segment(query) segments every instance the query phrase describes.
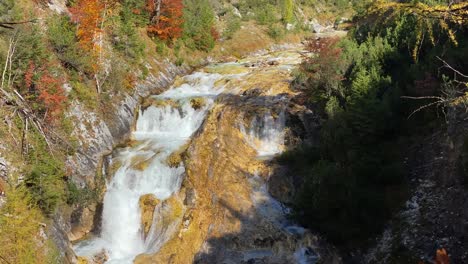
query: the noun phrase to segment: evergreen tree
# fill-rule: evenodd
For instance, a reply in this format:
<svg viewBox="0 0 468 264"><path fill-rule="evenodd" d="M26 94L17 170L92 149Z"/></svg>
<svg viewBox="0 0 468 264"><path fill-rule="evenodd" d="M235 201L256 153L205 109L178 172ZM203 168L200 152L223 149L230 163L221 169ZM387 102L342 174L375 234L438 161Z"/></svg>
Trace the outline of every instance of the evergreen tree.
<svg viewBox="0 0 468 264"><path fill-rule="evenodd" d="M49 241L44 241L40 234L41 227L43 218L39 210L33 206L33 202L27 191L23 188L12 189L7 190L7 200L0 210L0 263L36 263L40 264L59 263L53 254L53 250L51 250Z"/></svg>
<svg viewBox="0 0 468 264"><path fill-rule="evenodd" d="M282 0L282 19L284 23L292 23L294 19L294 0Z"/></svg>
<svg viewBox="0 0 468 264"><path fill-rule="evenodd" d="M207 51L211 50L215 44L215 39L212 33L215 19L215 15L213 10L208 0L185 0L184 3L185 8L184 11L184 38L187 45L188 46L193 49L197 49Z"/></svg>

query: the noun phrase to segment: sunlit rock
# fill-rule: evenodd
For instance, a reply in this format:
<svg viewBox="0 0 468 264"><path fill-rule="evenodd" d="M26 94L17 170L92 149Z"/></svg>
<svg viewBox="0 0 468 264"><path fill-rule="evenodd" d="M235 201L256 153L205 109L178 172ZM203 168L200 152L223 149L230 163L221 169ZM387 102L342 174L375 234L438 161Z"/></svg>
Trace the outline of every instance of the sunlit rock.
<svg viewBox="0 0 468 264"><path fill-rule="evenodd" d="M141 222L143 227L143 231L145 236L146 237L151 227L153 220L153 215L155 208L160 202L160 200L155 197L156 196L152 194L148 194L141 197L140 196L139 204L141 212Z"/></svg>

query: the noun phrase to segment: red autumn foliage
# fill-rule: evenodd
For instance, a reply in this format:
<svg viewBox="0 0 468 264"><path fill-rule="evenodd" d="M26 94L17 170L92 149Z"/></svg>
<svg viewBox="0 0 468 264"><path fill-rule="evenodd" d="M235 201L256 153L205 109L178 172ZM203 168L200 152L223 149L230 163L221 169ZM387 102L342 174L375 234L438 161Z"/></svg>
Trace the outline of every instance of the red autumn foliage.
<svg viewBox="0 0 468 264"><path fill-rule="evenodd" d="M220 33L215 29L217 28L213 27L211 29L211 35L215 41L219 40L220 38Z"/></svg>
<svg viewBox="0 0 468 264"><path fill-rule="evenodd" d="M312 40L308 43L307 48L312 53L316 54L320 57L329 57L333 59L337 59L341 55L342 49L338 47L337 48L337 43L341 40L338 38L317 38L319 39Z"/></svg>
<svg viewBox="0 0 468 264"><path fill-rule="evenodd" d="M63 113L64 107L64 103L66 99L63 89L61 85L61 81L57 79L50 75L51 74L47 71L42 74L39 80L37 87L39 92L39 98L43 103L46 110L46 118L50 120L55 120L59 115Z"/></svg>
<svg viewBox="0 0 468 264"><path fill-rule="evenodd" d="M163 40L173 40L178 38L182 35L183 13L183 0L147 0L147 11L150 13L151 21L147 28L148 35L158 36L157 37ZM158 6L160 7L159 12L158 11Z"/></svg>
<svg viewBox="0 0 468 264"><path fill-rule="evenodd" d="M35 67L34 63L31 61L29 64L28 68L25 73L24 80L25 78L25 86L26 88L30 88L32 86L33 82Z"/></svg>
<svg viewBox="0 0 468 264"><path fill-rule="evenodd" d="M64 112L66 97L62 85L63 81L58 78L53 76L48 69L46 64L38 69L31 61L24 77L25 86L28 90L27 93L32 93L37 96L27 96L27 98L31 98L41 105L42 110L45 112L45 119L48 121L53 122Z"/></svg>
<svg viewBox="0 0 468 264"><path fill-rule="evenodd" d="M305 75L309 84L314 90L323 91L329 95L332 91L333 87L337 87L339 82L343 81L343 73L339 70L342 70L344 66L343 61L341 58L342 50L338 45L340 40L339 38L321 38L315 39L309 41L307 48L312 54L312 56L307 56L301 66L301 72L305 73Z"/></svg>
<svg viewBox="0 0 468 264"><path fill-rule="evenodd" d="M78 28L77 35L79 39L80 44L84 49L89 50L93 50L94 46L94 42L96 35L100 32L100 28L102 21L102 17L104 10L105 5L102 1L98 0L78 0L74 6L69 9L72 16L72 21L78 24Z"/></svg>

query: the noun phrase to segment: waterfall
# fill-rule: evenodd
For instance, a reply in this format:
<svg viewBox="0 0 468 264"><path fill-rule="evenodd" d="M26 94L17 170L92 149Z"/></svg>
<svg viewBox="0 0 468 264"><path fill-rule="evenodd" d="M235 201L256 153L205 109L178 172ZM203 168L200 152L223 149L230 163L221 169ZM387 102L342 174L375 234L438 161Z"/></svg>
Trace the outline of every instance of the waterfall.
<svg viewBox="0 0 468 264"><path fill-rule="evenodd" d="M253 118L248 129L241 123L240 128L247 143L257 151L258 158L268 160L284 151L285 112L283 108L275 119L272 112L268 111ZM260 177L257 172L249 180L252 186L251 198L254 205L259 214L275 226L287 233L299 238L303 237L306 231L304 228L290 221L288 217L291 210L269 194L265 180ZM297 264L316 264L320 257L311 249L304 245L299 244L293 255L294 259ZM254 258L251 255L247 258ZM260 259L264 255L259 255Z"/></svg>
<svg viewBox="0 0 468 264"><path fill-rule="evenodd" d="M220 79L222 75L197 72L184 78L186 83L176 88L171 89L162 94L152 98L160 103L141 110L133 137L137 142L134 146L117 150L112 160L113 164L121 164L107 185L102 216L102 231L100 236L80 243L74 248L77 255L91 258L105 250L109 258L108 263L116 264L132 263L134 258L139 254L154 251L152 241L146 241L141 226L141 213L139 205L140 197L147 194L152 194L160 200L165 200L180 189L185 169L182 163L177 166L169 166L166 161L171 154L178 150L187 143L192 135L201 125L207 112L214 102L214 97L222 92L222 87L216 86L216 81ZM197 106L194 106L194 97L200 100Z"/></svg>
<svg viewBox="0 0 468 264"><path fill-rule="evenodd" d="M268 111L262 115L254 117L248 129L241 123L240 129L249 145L256 150L260 158L269 158L284 151L284 140L285 118L284 110L281 110L275 119L270 111Z"/></svg>
<svg viewBox="0 0 468 264"><path fill-rule="evenodd" d="M108 257L107 264L130 264L140 254L154 254L176 233L183 219L163 221L164 214L174 209L168 204L172 202L171 197L179 191L185 172L184 164L175 156L188 146L193 135L202 125L216 98L221 92L234 94L234 96L227 95L220 98L219 107L228 102L239 102L239 110L245 105L259 111L258 115L237 126L244 136L245 142L257 151L257 157L261 160L267 160L284 151L284 145L287 96L280 94L285 91L283 79L280 75L277 81L283 85L264 88L266 92L261 96L244 96L243 92L252 90L250 86L256 85L255 73L260 72L264 74L281 71L287 73L302 59L298 52L275 58L281 64L278 66L271 65L262 69L252 69L244 67L242 62L216 64L184 77L180 84L159 95L147 99L141 108L136 122L131 144L127 147L115 150L110 161L108 179L103 204L101 233L75 245L74 250L77 255L91 260L104 252ZM274 224L277 228L295 236L305 232L303 228L293 225L287 217L287 209L269 194L264 179L257 175L250 180L254 187L251 196L252 201L259 214ZM162 201L155 207L151 226L142 225L140 199L149 194ZM245 252L244 260L267 257L274 253L270 249L254 249ZM308 261L310 254L306 246L295 249L294 257L298 263L314 263ZM265 55L264 59L268 59L272 55Z"/></svg>

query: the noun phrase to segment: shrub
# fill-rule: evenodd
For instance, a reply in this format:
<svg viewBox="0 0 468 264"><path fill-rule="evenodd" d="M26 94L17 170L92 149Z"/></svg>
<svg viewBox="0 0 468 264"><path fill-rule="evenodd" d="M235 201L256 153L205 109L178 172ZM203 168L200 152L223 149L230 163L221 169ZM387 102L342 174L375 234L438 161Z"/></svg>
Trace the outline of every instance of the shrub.
<svg viewBox="0 0 468 264"><path fill-rule="evenodd" d="M215 38L212 33L212 30L214 25L215 17L214 12L208 0L185 0L184 3L185 8L184 11L184 39L186 46L192 49L196 49L204 51L209 51L214 47L215 43Z"/></svg>
<svg viewBox="0 0 468 264"><path fill-rule="evenodd" d="M285 35L285 31L283 26L278 24L273 24L268 27L268 31L267 32L269 36L275 40L279 40L280 39Z"/></svg>
<svg viewBox="0 0 468 264"><path fill-rule="evenodd" d="M85 206L89 203L98 200L98 193L94 190L91 189L87 186L83 188L80 188L73 183L74 182L69 181L67 184L67 201L66 199L67 204L72 205Z"/></svg>
<svg viewBox="0 0 468 264"><path fill-rule="evenodd" d="M30 166L30 170L25 179L24 183L31 194L32 200L47 214L52 214L58 206L66 201L64 163L51 155L45 141L35 130L30 136L30 139L34 145L28 153L28 163Z"/></svg>
<svg viewBox="0 0 468 264"><path fill-rule="evenodd" d="M282 0L282 19L284 23L292 23L294 19L294 1L292 0Z"/></svg>
<svg viewBox="0 0 468 264"><path fill-rule="evenodd" d="M83 72L88 73L93 71L92 65L90 56L79 47L77 38L76 37L76 26L71 23L70 19L66 16L54 15L47 21L48 27L47 35L49 41L57 56L65 68L77 71L78 72Z"/></svg>
<svg viewBox="0 0 468 264"><path fill-rule="evenodd" d="M145 46L138 36L137 27L139 16L134 13L134 7L129 6L129 1L124 1L122 8L116 22L115 21L116 26L112 31L112 41L114 48L123 54L127 57L137 60L143 56Z"/></svg>
<svg viewBox="0 0 468 264"><path fill-rule="evenodd" d="M226 27L223 32L223 37L226 39L231 39L236 32L241 28L241 18L233 14L232 10L226 14L225 19L227 23Z"/></svg>
<svg viewBox="0 0 468 264"><path fill-rule="evenodd" d="M1 259L7 263L36 263L41 264L60 263L56 253L58 253L50 241L44 241L40 234L43 218L40 211L34 206L34 202L26 190L20 187L18 188L10 188L7 192L8 197L5 204L0 209L0 249Z"/></svg>
<svg viewBox="0 0 468 264"><path fill-rule="evenodd" d="M93 84L90 82L87 83L80 80L71 81L72 91L71 95L87 106L94 109L97 108L99 101L98 95L96 89L93 88Z"/></svg>

